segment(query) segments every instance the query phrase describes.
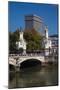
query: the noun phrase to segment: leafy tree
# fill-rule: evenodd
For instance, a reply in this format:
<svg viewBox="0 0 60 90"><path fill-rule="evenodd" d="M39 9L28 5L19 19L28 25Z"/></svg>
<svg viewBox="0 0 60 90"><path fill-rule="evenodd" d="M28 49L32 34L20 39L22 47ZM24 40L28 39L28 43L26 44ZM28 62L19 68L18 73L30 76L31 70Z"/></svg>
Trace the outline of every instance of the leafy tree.
<svg viewBox="0 0 60 90"><path fill-rule="evenodd" d="M18 27L17 29L14 33L15 39L15 41L19 41L19 39L20 31Z"/></svg>
<svg viewBox="0 0 60 90"><path fill-rule="evenodd" d="M43 38L41 34L40 36L40 33L39 33L34 29L30 30L25 30L24 33L24 37L27 43L27 50L40 50L44 47L42 47L42 42Z"/></svg>
<svg viewBox="0 0 60 90"><path fill-rule="evenodd" d="M30 29L26 30L24 30L24 39L26 40L27 44L27 51L30 50L30 51L39 50L43 49L42 44L42 42L43 38L41 34L40 36L40 32L39 34L35 29L28 30ZM18 28L15 32L9 32L9 51L13 51L16 52L16 51L20 52L21 51L22 53L23 50L22 49L18 50L17 49L16 45L16 41L19 41L19 37L20 31Z"/></svg>
<svg viewBox="0 0 60 90"><path fill-rule="evenodd" d="M19 29L18 29L14 32L9 32L9 51L12 52L16 52L17 51L16 42L17 41L19 40Z"/></svg>

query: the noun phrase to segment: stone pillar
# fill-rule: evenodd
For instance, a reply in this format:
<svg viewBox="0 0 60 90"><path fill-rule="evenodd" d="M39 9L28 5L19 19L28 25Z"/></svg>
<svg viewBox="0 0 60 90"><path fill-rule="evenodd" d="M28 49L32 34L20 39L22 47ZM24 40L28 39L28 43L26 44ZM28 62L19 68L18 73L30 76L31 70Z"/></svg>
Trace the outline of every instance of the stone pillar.
<svg viewBox="0 0 60 90"><path fill-rule="evenodd" d="M23 55L26 55L26 49L23 50Z"/></svg>
<svg viewBox="0 0 60 90"><path fill-rule="evenodd" d="M20 40L23 40L23 32L21 30L20 35Z"/></svg>

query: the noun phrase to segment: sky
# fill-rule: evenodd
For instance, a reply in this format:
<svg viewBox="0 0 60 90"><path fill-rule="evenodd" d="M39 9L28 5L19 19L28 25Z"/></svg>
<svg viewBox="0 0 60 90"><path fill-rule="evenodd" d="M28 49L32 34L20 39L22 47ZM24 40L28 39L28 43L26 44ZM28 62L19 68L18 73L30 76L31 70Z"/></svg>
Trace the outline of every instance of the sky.
<svg viewBox="0 0 60 90"><path fill-rule="evenodd" d="M17 30L15 29L22 27L24 30L25 26L25 22L24 19L25 15L33 14L34 16L34 14L41 17L43 19L44 25L45 23L48 27L49 36L50 35L57 34L58 32L58 5L54 4L48 4L34 3L30 3L16 2L10 2L12 1L8 2L8 26L9 24L8 28L10 32L11 30L13 32Z"/></svg>

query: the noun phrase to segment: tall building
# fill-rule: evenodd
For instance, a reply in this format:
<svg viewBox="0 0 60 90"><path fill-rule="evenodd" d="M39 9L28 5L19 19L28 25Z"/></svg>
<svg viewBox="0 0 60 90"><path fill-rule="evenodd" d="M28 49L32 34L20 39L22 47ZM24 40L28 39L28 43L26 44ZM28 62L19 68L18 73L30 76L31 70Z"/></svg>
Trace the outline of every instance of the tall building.
<svg viewBox="0 0 60 90"><path fill-rule="evenodd" d="M30 29L28 30L33 29L34 29L43 34L44 33L43 28L43 22L41 18L39 16L35 15L26 15L25 18L25 29Z"/></svg>

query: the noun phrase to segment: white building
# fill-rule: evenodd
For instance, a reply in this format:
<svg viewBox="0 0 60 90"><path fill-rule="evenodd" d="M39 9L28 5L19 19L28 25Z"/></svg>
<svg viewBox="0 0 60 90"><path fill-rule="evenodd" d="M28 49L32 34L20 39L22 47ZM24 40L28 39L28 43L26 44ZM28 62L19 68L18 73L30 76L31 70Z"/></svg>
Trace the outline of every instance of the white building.
<svg viewBox="0 0 60 90"><path fill-rule="evenodd" d="M52 48L54 53L58 53L58 36L59 35L55 34L50 36L52 44Z"/></svg>
<svg viewBox="0 0 60 90"><path fill-rule="evenodd" d="M52 45L51 40L48 36L48 29L49 28L45 27L45 33L44 44L45 52L45 56L48 56L51 52Z"/></svg>
<svg viewBox="0 0 60 90"><path fill-rule="evenodd" d="M17 41L16 43L18 51L21 47L23 50L23 54L26 54L26 43L23 37L23 32L21 30L20 34L18 43Z"/></svg>

